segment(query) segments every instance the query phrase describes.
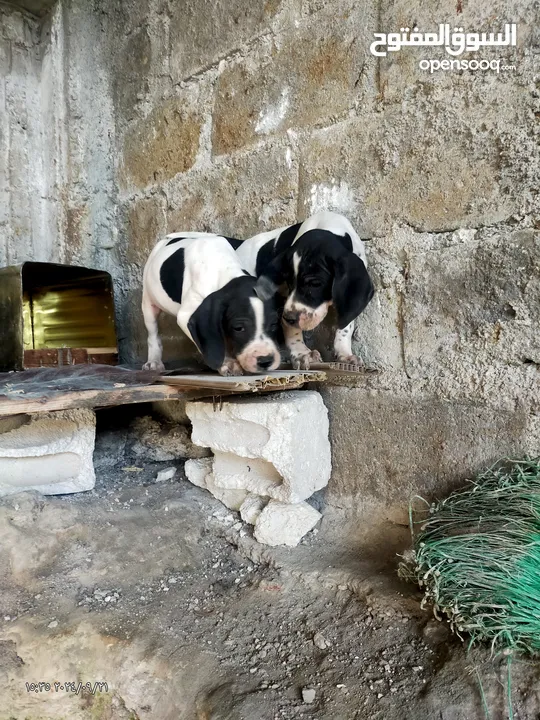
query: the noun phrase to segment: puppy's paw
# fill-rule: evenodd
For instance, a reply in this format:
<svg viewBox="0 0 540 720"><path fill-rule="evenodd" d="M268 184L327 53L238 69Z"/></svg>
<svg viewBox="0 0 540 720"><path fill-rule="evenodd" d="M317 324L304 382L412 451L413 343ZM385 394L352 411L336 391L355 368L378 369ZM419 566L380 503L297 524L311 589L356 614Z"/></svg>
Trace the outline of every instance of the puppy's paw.
<svg viewBox="0 0 540 720"><path fill-rule="evenodd" d="M239 363L235 360L227 360L221 367L218 371L220 375L225 376L234 376L243 375L243 370Z"/></svg>
<svg viewBox="0 0 540 720"><path fill-rule="evenodd" d="M318 363L323 362L320 353L316 350L309 351L302 353L297 353L291 356L292 365L295 370L309 370L311 363Z"/></svg>
<svg viewBox="0 0 540 720"><path fill-rule="evenodd" d="M362 361L356 355L352 354L348 355L342 354L338 354L336 357L336 361L340 363L356 365L363 365Z"/></svg>
<svg viewBox="0 0 540 720"><path fill-rule="evenodd" d="M142 368L144 370L150 370L155 371L162 372L166 369L164 365L161 361L157 362L155 361L151 361L153 362L148 362L143 365Z"/></svg>

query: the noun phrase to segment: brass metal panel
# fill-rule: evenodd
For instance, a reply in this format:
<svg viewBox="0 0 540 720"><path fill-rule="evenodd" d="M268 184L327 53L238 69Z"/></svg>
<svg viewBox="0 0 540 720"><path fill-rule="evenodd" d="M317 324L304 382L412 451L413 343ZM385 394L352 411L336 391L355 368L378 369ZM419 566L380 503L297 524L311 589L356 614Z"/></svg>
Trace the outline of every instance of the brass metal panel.
<svg viewBox="0 0 540 720"><path fill-rule="evenodd" d="M23 366L23 311L22 288L22 265L0 268L0 370L21 370Z"/></svg>
<svg viewBox="0 0 540 720"><path fill-rule="evenodd" d="M116 339L113 316L113 303L111 295L106 290L102 278L86 280L83 284L64 284L45 287L34 290L29 297L30 315L33 320L33 349L68 347L76 348L87 347L116 347Z"/></svg>
<svg viewBox="0 0 540 720"><path fill-rule="evenodd" d="M23 352L60 349L73 350L73 359L82 355L75 350L82 348L89 348L98 353L106 350L110 354L115 354L117 346L112 279L108 273L80 267L47 263L27 262L20 266L0 269L0 370L22 369L25 365ZM45 365L46 355L41 356Z"/></svg>

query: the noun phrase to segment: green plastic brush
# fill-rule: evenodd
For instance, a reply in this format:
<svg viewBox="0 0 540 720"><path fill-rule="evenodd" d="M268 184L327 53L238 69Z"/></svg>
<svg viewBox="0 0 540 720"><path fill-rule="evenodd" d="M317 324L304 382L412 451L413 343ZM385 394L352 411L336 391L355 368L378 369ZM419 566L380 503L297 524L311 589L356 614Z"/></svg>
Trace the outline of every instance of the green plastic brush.
<svg viewBox="0 0 540 720"><path fill-rule="evenodd" d="M424 592L423 605L431 604L437 617L446 615L454 632L471 646L482 641L490 643L494 653L523 652L533 656L540 653L540 458L500 463L476 478L466 489L455 492L446 499L430 508L429 516L420 521L415 520L411 509L411 527L414 543L413 551L400 562L399 575L420 585ZM420 524L419 533L413 531Z"/></svg>

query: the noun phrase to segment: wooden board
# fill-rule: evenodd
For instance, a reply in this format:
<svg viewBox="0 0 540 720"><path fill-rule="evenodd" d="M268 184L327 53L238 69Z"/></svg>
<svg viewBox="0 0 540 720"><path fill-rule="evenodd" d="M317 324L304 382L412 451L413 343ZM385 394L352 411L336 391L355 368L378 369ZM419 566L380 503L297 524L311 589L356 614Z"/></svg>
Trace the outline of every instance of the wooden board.
<svg viewBox="0 0 540 720"><path fill-rule="evenodd" d="M39 413L81 407L99 407L146 402L183 397L184 393L176 388L164 385L154 384L159 374L154 372L137 371L105 365L76 365L62 368L43 368L7 373L0 373L0 416L24 413Z"/></svg>
<svg viewBox="0 0 540 720"><path fill-rule="evenodd" d="M270 373L263 376L244 376L237 378L226 378L210 373L164 376L152 371L140 371L104 365L77 365L63 368L39 368L18 372L0 373L0 417L24 413L40 413L66 409L85 407L93 408L183 398L193 399L238 393L296 389L306 382L324 380L324 373L307 371Z"/></svg>
<svg viewBox="0 0 540 720"><path fill-rule="evenodd" d="M319 382L325 380L325 373L319 370L312 371L308 370L304 371L286 370L288 371L275 371L265 374L224 377L210 373L171 375L167 375L157 378L159 382L184 388L204 388L218 392L227 391L234 393L245 393L262 391L295 389L307 382Z"/></svg>

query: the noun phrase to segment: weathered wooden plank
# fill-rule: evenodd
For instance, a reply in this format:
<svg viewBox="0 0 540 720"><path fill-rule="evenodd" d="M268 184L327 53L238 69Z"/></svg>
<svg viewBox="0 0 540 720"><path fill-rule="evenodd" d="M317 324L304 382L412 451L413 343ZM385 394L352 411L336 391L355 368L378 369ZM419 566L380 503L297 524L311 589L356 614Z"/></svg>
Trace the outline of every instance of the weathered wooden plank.
<svg viewBox="0 0 540 720"><path fill-rule="evenodd" d="M98 390L85 390L66 392L60 391L39 397L27 397L23 395L7 397L0 395L0 417L24 413L30 414L77 408L94 408L183 398L188 394L178 388L166 385L145 385L122 388Z"/></svg>
<svg viewBox="0 0 540 720"><path fill-rule="evenodd" d="M174 375L160 376L158 382L186 388L207 388L217 391L228 390L232 392L256 392L262 390L280 390L293 389L307 382L319 382L325 380L325 373L321 371L274 371L268 374L225 377L212 374Z"/></svg>
<svg viewBox="0 0 540 720"><path fill-rule="evenodd" d="M257 376L224 377L210 373L204 373L161 376L155 372L139 371L103 365L78 365L60 368L42 368L10 373L0 373L0 417L24 413L32 414L83 407L94 408L182 398L192 399L241 393L266 392L300 388L305 382L318 382L325 379L324 371L280 371Z"/></svg>

